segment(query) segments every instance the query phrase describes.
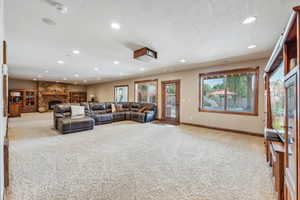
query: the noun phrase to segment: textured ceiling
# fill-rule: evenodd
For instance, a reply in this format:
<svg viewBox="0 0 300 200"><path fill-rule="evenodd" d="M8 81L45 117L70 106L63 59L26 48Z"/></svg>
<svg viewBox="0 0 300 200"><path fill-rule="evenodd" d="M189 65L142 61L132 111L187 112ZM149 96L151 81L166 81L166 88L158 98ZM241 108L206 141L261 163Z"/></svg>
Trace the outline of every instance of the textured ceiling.
<svg viewBox="0 0 300 200"><path fill-rule="evenodd" d="M277 39L287 23L292 7L296 5L296 0L189 0L180 1L168 0L132 0L128 1L120 0L58 0L56 1L68 7L68 13L62 15L53 5L53 0L6 0L5 5L5 29L6 39L8 43L9 69L10 77L28 79L38 78L43 80L84 83L89 84L102 81L115 80L169 71L181 70L198 66L206 66L210 63L220 64L224 61L231 62L261 58L269 55ZM132 50L146 46L158 51L158 60L151 62L144 62L132 59ZM257 16L257 20L254 24L242 25L243 20L249 16ZM114 22L118 22L121 26L120 30L112 30L110 24ZM43 22L43 18L50 18L55 24L50 25ZM79 49L81 53L76 56L72 54L72 49ZM258 48L250 49L246 48L252 44L256 44ZM57 64L57 60L62 60L66 63L62 65ZM179 63L180 59L186 59L187 63ZM117 65L112 63L117 60L121 63ZM79 73L79 77L74 76ZM96 66L99 70L95 71Z"/></svg>

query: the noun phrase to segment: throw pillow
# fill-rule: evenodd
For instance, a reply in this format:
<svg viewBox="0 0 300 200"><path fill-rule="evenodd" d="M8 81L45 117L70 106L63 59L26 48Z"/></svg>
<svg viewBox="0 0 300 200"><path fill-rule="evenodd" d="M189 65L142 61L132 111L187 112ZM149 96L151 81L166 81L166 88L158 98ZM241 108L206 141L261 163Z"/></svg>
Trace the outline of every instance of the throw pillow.
<svg viewBox="0 0 300 200"><path fill-rule="evenodd" d="M153 105L151 104L149 104L145 107L147 107L145 111L148 111L153 109Z"/></svg>
<svg viewBox="0 0 300 200"><path fill-rule="evenodd" d="M138 110L138 112L142 112L146 111L147 107L148 106L144 106Z"/></svg>
<svg viewBox="0 0 300 200"><path fill-rule="evenodd" d="M84 110L84 106L75 106L71 105L71 117L73 118L77 118L84 117L85 113Z"/></svg>
<svg viewBox="0 0 300 200"><path fill-rule="evenodd" d="M150 104L144 106L140 109L139 110L138 112L144 112L152 109L153 106Z"/></svg>
<svg viewBox="0 0 300 200"><path fill-rule="evenodd" d="M112 113L117 112L117 109L115 104L113 104L111 105L112 111Z"/></svg>
<svg viewBox="0 0 300 200"><path fill-rule="evenodd" d="M117 112L123 112L124 111L123 108L122 104L117 104L115 105L116 107Z"/></svg>

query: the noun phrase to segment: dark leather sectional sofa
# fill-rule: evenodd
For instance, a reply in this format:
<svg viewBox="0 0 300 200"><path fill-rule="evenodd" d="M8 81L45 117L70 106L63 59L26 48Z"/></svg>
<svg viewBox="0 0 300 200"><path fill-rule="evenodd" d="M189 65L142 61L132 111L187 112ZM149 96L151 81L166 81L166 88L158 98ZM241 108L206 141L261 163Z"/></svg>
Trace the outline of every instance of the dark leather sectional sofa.
<svg viewBox="0 0 300 200"><path fill-rule="evenodd" d="M155 104L144 103L126 102L115 103L117 102L91 102L87 103L85 102L78 104L60 104L56 105L53 112L54 120L54 127L63 134L71 133L80 131L89 130L93 129L94 125L98 125L110 123L118 121L131 120L143 123L149 122L156 119L157 107ZM80 105L85 107L85 115L81 117L77 118L71 118L71 105ZM114 104L117 108L116 112L112 112L112 104Z"/></svg>

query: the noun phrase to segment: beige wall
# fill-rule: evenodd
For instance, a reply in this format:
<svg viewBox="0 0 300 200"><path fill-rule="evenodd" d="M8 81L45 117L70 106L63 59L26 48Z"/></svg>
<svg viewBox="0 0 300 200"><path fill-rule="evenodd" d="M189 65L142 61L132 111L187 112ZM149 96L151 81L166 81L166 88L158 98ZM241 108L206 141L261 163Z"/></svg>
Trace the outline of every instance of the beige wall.
<svg viewBox="0 0 300 200"><path fill-rule="evenodd" d="M13 79L9 79L9 89L21 89L36 90L37 88L37 82L35 81L27 80ZM75 92L85 92L87 91L87 87L82 85L76 85L68 84L68 87L70 91ZM55 84L55 83L56 82L52 83Z"/></svg>
<svg viewBox="0 0 300 200"><path fill-rule="evenodd" d="M26 80L14 79L9 79L8 85L9 89L19 89L36 90L37 88L37 82L35 81Z"/></svg>
<svg viewBox="0 0 300 200"><path fill-rule="evenodd" d="M121 81L90 85L88 88L88 98L91 95L95 95L98 101L113 101L114 97L114 86L119 85L129 85L129 101L134 101L134 81L138 80L159 79L158 96L159 119L161 115L160 109L161 105L161 81L180 79L181 81L181 96L180 119L181 122L191 123L215 127L245 131L263 134L264 122L263 124L264 116L264 96L263 75L263 71L267 61L265 60L258 60L228 65L216 66L185 71L165 74ZM223 114L203 112L198 112L199 102L199 73L203 73L208 72L229 69L233 69L251 67L256 67L260 66L259 85L259 116L251 116L228 114Z"/></svg>

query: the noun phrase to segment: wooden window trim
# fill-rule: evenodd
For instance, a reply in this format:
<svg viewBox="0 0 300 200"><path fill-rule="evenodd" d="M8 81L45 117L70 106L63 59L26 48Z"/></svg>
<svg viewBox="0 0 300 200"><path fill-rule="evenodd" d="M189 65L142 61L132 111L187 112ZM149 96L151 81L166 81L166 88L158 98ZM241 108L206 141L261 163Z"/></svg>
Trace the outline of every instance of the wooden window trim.
<svg viewBox="0 0 300 200"><path fill-rule="evenodd" d="M200 73L199 76L199 102L199 106L198 111L201 112L208 112L213 113L228 114L243 115L254 116L258 116L258 112L259 94L259 67L255 67L257 68L247 68L228 70L218 71L206 73ZM203 109L202 106L202 81L201 81L203 77L208 77L225 75L232 74L246 73L247 72L254 72L255 74L255 87L254 94L255 92L254 103L254 112L240 112L221 110L222 111L216 110L211 110ZM224 108L228 107L227 106L226 97L224 104L225 102ZM227 88L225 88L225 96L227 92Z"/></svg>
<svg viewBox="0 0 300 200"><path fill-rule="evenodd" d="M127 87L127 98L126 102L129 102L129 85L118 85L114 86L114 102L116 99L115 100L116 94L116 90L115 92L116 88L121 87Z"/></svg>
<svg viewBox="0 0 300 200"><path fill-rule="evenodd" d="M156 88L157 86L156 91L156 104L158 104L158 79L151 79L153 80L148 80L134 81L134 102L137 102L136 91L136 84L141 83L152 82L156 82Z"/></svg>

